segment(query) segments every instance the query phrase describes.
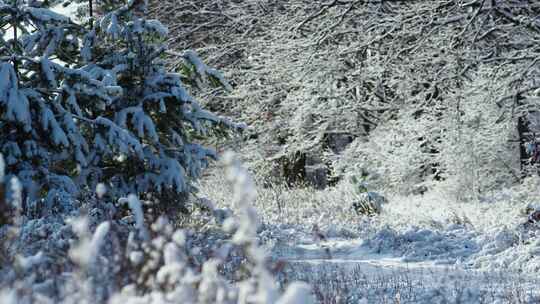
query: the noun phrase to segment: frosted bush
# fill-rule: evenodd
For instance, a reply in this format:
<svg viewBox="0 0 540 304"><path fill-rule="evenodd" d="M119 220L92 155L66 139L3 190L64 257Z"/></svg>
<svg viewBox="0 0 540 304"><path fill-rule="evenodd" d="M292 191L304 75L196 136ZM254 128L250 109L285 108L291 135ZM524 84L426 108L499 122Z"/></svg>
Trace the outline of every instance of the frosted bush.
<svg viewBox="0 0 540 304"><path fill-rule="evenodd" d="M279 290L266 266L266 255L258 246L256 234L258 222L255 210L250 205L250 199L255 198L251 178L230 153L224 157L229 182L235 191L235 203L238 207L239 217L235 219L230 218L223 225L223 229L232 233L231 242L242 250L249 264L248 277L234 284L223 278L219 270L222 264L226 262L232 252L231 244L224 243L216 249L215 258L210 258L204 262L199 271L189 262L191 256L197 255L197 249L189 247L185 231L181 230L174 231L166 219L160 217L151 227L151 241L138 243L135 238L131 238L128 247L128 255L133 267L140 269L139 279L135 281L137 285L142 284L153 291L149 293L141 293L125 286L121 292L112 297L112 303L130 302L159 303L177 303L177 299L182 298L182 303L280 303L285 304L308 303L311 296L309 287L302 284L291 284L291 288L286 291L282 298L279 298ZM145 273L149 276L143 281L139 281ZM232 221L237 222L230 227ZM154 268L152 272L147 271Z"/></svg>
<svg viewBox="0 0 540 304"><path fill-rule="evenodd" d="M352 207L356 213L370 216L382 213L383 204L387 203L387 199L378 193L372 191L368 191L368 187L366 182L362 181L362 179L355 176L351 177L351 183L356 195L355 201L352 203Z"/></svg>
<svg viewBox="0 0 540 304"><path fill-rule="evenodd" d="M221 224L209 224L215 231L210 233L186 228L173 228L173 224L162 215L149 223L150 216L144 213L142 202L134 194L118 201L118 207L128 205L124 211L117 210L110 214L106 196L99 197L97 206L91 200L82 203L83 209L89 208L89 215L73 217L56 223L50 218L24 222L18 242L25 247L37 237L46 237L49 230L63 231L67 234L53 233L45 243L41 243L37 252L16 258L20 269L25 270L7 281L0 279L0 286L17 290L14 300L20 303L95 303L99 302L118 303L276 303L284 304L310 303L311 293L308 285L293 282L282 296L278 285L268 268L269 258L259 244L257 230L260 225L257 214L250 201L256 197L251 178L235 157L228 153L224 159L227 179L234 190L236 215L231 215ZM44 284L57 284L47 292L39 291L36 286ZM130 212L127 217L120 218L120 212ZM68 241L67 248L56 245ZM42 275L46 275L47 280L43 283ZM94 215L102 213L106 211L102 217ZM53 244L56 249L50 251Z"/></svg>

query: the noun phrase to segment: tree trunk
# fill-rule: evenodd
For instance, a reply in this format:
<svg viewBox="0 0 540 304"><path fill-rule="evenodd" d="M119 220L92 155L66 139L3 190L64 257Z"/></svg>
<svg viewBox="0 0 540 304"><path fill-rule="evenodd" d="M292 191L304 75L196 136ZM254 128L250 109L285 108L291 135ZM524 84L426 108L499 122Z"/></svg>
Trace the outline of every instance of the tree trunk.
<svg viewBox="0 0 540 304"><path fill-rule="evenodd" d="M0 226L2 226L9 223L8 221L10 217L10 211L8 207L6 199L4 183L0 182Z"/></svg>
<svg viewBox="0 0 540 304"><path fill-rule="evenodd" d="M520 162L520 166L521 178L525 177L530 173L526 170L530 164L529 160L530 156L526 148L528 143L530 139L531 130L530 130L528 121L525 113L519 113L517 124L517 130L518 134L520 157L519 155ZM517 107L521 106L523 97L516 95L515 98L515 102Z"/></svg>

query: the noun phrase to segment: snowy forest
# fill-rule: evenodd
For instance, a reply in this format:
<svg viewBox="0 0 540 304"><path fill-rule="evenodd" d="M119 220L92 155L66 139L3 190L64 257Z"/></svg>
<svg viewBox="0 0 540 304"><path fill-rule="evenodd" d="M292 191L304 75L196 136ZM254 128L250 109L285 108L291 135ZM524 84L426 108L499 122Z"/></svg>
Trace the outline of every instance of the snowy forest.
<svg viewBox="0 0 540 304"><path fill-rule="evenodd" d="M540 1L533 0L0 0L0 304L61 303L181 304L426 303L540 303L540 21Z"/></svg>

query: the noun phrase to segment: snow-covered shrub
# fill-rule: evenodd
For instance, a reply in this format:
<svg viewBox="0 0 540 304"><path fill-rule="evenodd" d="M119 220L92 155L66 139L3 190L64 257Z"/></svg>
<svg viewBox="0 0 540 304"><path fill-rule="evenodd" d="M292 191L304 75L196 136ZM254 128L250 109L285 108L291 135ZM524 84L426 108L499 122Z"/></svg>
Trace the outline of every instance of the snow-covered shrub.
<svg viewBox="0 0 540 304"><path fill-rule="evenodd" d="M476 73L476 79L458 92L447 93L444 101L432 101L430 108L402 107L392 120L382 122L372 131L367 139L358 139L349 146L336 166L347 171L355 170L353 164L361 164L370 171L374 171L372 185L376 188L391 188L399 193L408 194L414 193L423 188L427 190L433 189L436 184L443 186L453 197L462 200L478 198L481 193L508 186L520 178L518 153L515 138L515 127L512 121L501 120L502 110L491 100L497 100L497 91L483 88L490 78L497 79L498 74L483 70Z"/></svg>
<svg viewBox="0 0 540 304"><path fill-rule="evenodd" d="M111 196L118 197L133 193L155 192L164 200L173 201L193 190L191 181L199 177L210 158L215 158L215 152L201 145L201 140L210 136L223 136L229 130L244 127L204 110L188 91L189 87L200 88L204 84L220 85L230 91L230 86L219 72L207 66L191 51L184 52L182 74L168 72L161 59L166 51L165 41L168 31L160 22L139 17L146 7L142 1L131 1L88 24L78 24L36 2L17 1L13 3L0 2L1 27L0 52L0 151L4 154L8 179L15 174L20 179L30 197L46 195L49 206L58 198L76 194L83 185L93 189L100 182L108 183Z"/></svg>
<svg viewBox="0 0 540 304"><path fill-rule="evenodd" d="M251 205L255 192L253 181L234 155L228 153L224 158L227 179L233 188L234 202L239 216L227 218L222 225L223 231L230 235L230 239L220 243L212 244L215 248L211 258L201 256L201 249L192 247L193 237L187 230L176 230L162 217L151 226L152 239L148 242L140 242L140 238L130 237L127 252L133 268L140 269L142 274L136 284L143 283L144 288L124 287L121 292L112 298L111 303L121 303L139 300L145 303L175 303L181 298L183 303L270 303L291 304L312 302L309 286L301 283L291 283L282 296L274 279L267 267L268 259L263 249L258 246L257 230L260 224L255 210ZM242 260L243 268L235 270L242 273L237 282L231 284L221 273L223 265L235 255L239 254ZM204 259L198 266L197 259ZM146 289L153 292L140 292Z"/></svg>
<svg viewBox="0 0 540 304"><path fill-rule="evenodd" d="M98 204L90 200L82 202L88 214L65 219L63 224L57 215L23 223L17 242L25 249L18 253L11 251L8 257L15 257L16 264L0 268L0 294L18 303L259 303L278 303L283 304L312 303L310 287L305 284L292 282L282 295L280 288L268 267L270 259L259 245L257 230L260 224L255 209L250 205L255 193L252 180L236 159L229 155L226 159L227 179L232 187L237 215L228 217L221 223L212 222L204 229L177 228L163 216L150 223L142 208L140 200L134 194L120 199L120 204L127 203L131 212L123 218L120 209L110 210L102 185L96 188ZM38 248L29 249L32 243L39 243Z"/></svg>
<svg viewBox="0 0 540 304"><path fill-rule="evenodd" d="M382 205L386 203L387 201L385 197L376 192L368 191L367 184L355 176L352 176L351 181L353 187L356 193L356 200L353 202L352 207L356 213L364 215L372 216L378 214L382 212Z"/></svg>

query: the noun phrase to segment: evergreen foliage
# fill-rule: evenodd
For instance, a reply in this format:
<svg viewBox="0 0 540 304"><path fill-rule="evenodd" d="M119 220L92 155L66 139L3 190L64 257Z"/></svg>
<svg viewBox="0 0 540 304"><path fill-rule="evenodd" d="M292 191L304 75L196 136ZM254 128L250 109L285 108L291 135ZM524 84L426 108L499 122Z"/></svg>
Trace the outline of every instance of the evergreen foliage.
<svg viewBox="0 0 540 304"><path fill-rule="evenodd" d="M209 136L224 136L228 130L244 127L204 110L189 92L189 87L199 88L206 83L232 89L219 72L206 66L193 52L185 52L182 74L168 72L161 59L167 49L164 44L168 31L159 21L143 18L147 3L133 0L124 5L82 25L78 24L46 7L45 3L24 1L0 2L1 27L0 55L0 150L5 156L8 177L16 174L32 198L46 192L49 205L56 198L76 195L84 186L93 189L100 182L108 183L112 196L120 196L129 193L155 193L171 195L186 194L194 191L190 181L199 177L209 160L216 157L215 152L198 143Z"/></svg>

